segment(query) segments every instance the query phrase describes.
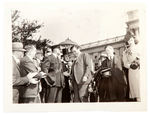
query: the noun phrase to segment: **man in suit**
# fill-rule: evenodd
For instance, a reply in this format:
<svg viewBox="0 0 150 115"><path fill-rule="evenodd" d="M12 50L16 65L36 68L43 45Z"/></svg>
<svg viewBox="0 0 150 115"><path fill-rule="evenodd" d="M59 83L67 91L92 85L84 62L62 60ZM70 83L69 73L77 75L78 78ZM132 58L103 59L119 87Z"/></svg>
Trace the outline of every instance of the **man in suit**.
<svg viewBox="0 0 150 115"><path fill-rule="evenodd" d="M48 99L47 98L49 94L49 89L50 85L51 85L55 82L49 77L45 77L47 78L42 78L41 81L42 91L40 93L42 103L46 103ZM49 46L45 48L44 51L44 55L43 59L41 63L41 70L42 70L46 71L42 68L45 68L45 61L49 58L47 57L52 55L52 50L50 46Z"/></svg>
<svg viewBox="0 0 150 115"><path fill-rule="evenodd" d="M26 76L28 73L32 72L36 72L38 73L35 78L37 80L36 84L33 84L31 83L26 86L22 86L21 91L21 96L20 94L21 99L21 103L40 103L39 90L39 82L42 77L43 74L42 73L38 71L38 67L35 64L33 58L34 58L36 53L36 49L34 45L28 45L24 48L26 49L26 54L25 54L26 56L21 59L20 64L21 74L22 76Z"/></svg>
<svg viewBox="0 0 150 115"><path fill-rule="evenodd" d="M44 63L43 61L42 70L43 72L47 73L47 75L46 79L49 83L48 82L49 86L48 88L47 86L46 102L47 103L55 103L62 102L62 91L64 84L64 77L62 73L62 63L59 57L60 55L60 49L56 47L52 49L54 50L53 51L52 55L50 55L46 57ZM53 80L54 82L54 83L52 82Z"/></svg>
<svg viewBox="0 0 150 115"><path fill-rule="evenodd" d="M72 69L71 75L73 88L74 92L74 100L72 101L77 102L88 102L88 92L87 87L88 89L88 84L91 82L92 78L91 72L92 70L92 65L90 57L87 53L81 53L80 48L77 46L73 46L72 48L71 46L71 51L72 51L76 58L76 59L73 64Z"/></svg>
<svg viewBox="0 0 150 115"><path fill-rule="evenodd" d="M12 49L13 57L12 55L13 70L13 103L18 103L19 101L19 94L20 96L19 90L21 86L25 85L25 86L30 83L35 83L36 81L32 78L38 73L29 73L28 75L21 77L20 70L20 59L23 57L25 49L23 49L23 44L20 42L13 42L12 45Z"/></svg>

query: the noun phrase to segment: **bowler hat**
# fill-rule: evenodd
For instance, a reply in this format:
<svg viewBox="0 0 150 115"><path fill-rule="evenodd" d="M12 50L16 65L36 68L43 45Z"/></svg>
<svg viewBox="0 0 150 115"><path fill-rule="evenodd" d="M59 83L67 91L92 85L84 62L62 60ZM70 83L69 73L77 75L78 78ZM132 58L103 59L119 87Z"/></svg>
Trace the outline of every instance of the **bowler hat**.
<svg viewBox="0 0 150 115"><path fill-rule="evenodd" d="M23 44L20 42L12 42L12 50L15 51L23 51L23 52L27 50L23 49Z"/></svg>

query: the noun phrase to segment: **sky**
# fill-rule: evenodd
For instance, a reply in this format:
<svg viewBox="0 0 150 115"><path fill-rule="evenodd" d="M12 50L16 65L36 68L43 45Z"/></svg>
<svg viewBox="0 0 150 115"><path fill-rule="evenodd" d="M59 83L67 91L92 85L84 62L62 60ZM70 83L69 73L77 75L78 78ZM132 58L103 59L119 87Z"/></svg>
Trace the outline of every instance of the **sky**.
<svg viewBox="0 0 150 115"><path fill-rule="evenodd" d="M115 37L117 36L124 35L126 32L126 26L125 22L127 21L127 11L137 9L137 6L134 5L130 3L131 4L120 4L115 3L111 4L105 3L90 3L86 2L88 3L25 3L12 5L12 9L16 9L20 11L20 14L21 18L31 20L38 20L39 22L44 24L44 25L35 36L35 37L41 35L43 40L45 38L52 40L52 41L57 44L63 41L69 37L71 40L79 44L79 45L97 41Z"/></svg>

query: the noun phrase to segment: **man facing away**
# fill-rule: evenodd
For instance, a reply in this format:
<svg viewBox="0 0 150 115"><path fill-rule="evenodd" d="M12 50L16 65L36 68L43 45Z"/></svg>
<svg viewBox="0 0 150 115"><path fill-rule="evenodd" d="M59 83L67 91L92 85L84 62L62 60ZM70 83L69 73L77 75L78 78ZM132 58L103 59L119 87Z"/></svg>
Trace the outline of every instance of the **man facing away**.
<svg viewBox="0 0 150 115"><path fill-rule="evenodd" d="M19 97L20 93L19 91L21 87L22 86L24 85L25 86L30 83L36 83L35 79L32 78L38 73L30 73L25 76L22 76L21 78L20 63L20 59L23 57L25 49L23 49L23 44L20 42L13 42L12 45L12 49L13 57L12 55L13 70L13 103L19 103Z"/></svg>
<svg viewBox="0 0 150 115"><path fill-rule="evenodd" d="M88 92L87 87L88 89L88 84L91 82L92 78L91 72L92 70L92 65L90 56L86 53L81 53L80 48L77 46L73 46L72 45L71 50L75 56L76 58L76 59L73 64L72 69L71 76L72 80L72 84L74 92L74 97L73 101L76 102L88 102Z"/></svg>

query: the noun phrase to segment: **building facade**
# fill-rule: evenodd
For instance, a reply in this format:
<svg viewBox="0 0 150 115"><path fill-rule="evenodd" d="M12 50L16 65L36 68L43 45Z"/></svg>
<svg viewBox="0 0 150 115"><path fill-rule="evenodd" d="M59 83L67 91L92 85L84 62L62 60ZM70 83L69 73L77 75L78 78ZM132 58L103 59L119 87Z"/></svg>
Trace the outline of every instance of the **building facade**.
<svg viewBox="0 0 150 115"><path fill-rule="evenodd" d="M115 54L121 58L122 58L122 54L124 50L125 47L124 38L125 35L121 35L123 36L118 36L116 37L103 40L94 42L81 45L81 51L90 54L91 58L92 58L94 63L98 63L97 62L101 54L102 53L103 53L105 48L107 45L111 45L114 49L115 50ZM128 19L126 23L128 28L130 28L132 31L133 29L133 31L136 36L138 40L139 38L139 21L138 10L134 10L132 11L128 11L127 13Z"/></svg>
<svg viewBox="0 0 150 115"><path fill-rule="evenodd" d="M105 48L108 44L109 45L113 47L115 51L115 55L119 56L121 59L122 55L122 54L124 50L125 46L124 39L124 35L120 36L116 36L118 37L103 40L94 42L93 43L89 43L81 45L81 51L84 52L88 53L91 57L93 61L95 66L96 66L100 57L101 53L104 53Z"/></svg>

